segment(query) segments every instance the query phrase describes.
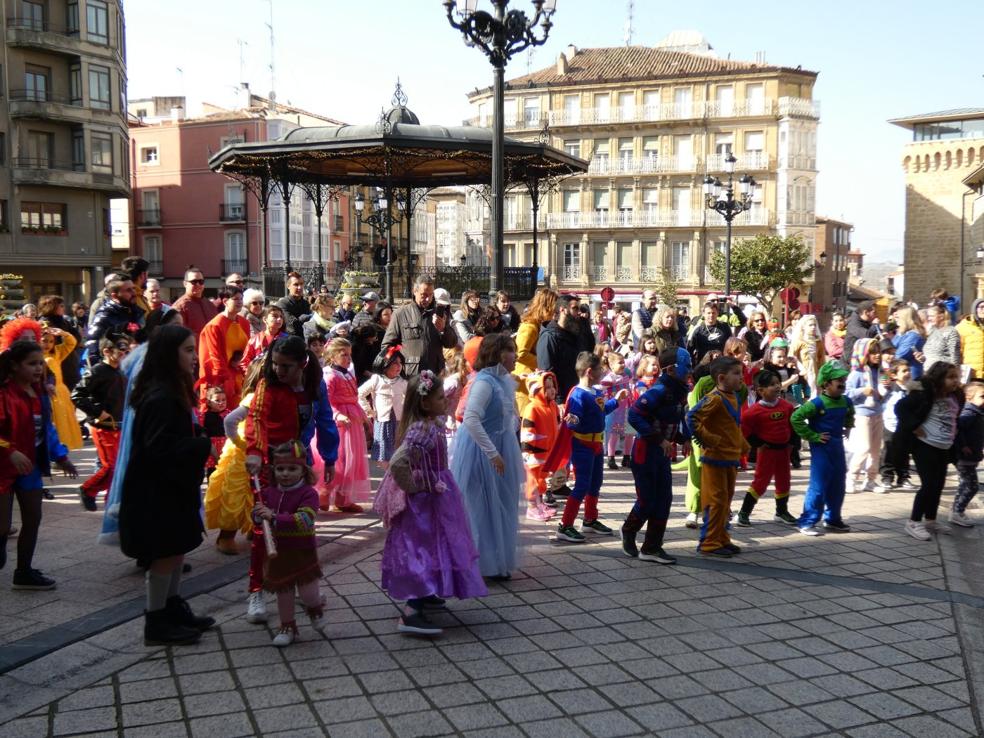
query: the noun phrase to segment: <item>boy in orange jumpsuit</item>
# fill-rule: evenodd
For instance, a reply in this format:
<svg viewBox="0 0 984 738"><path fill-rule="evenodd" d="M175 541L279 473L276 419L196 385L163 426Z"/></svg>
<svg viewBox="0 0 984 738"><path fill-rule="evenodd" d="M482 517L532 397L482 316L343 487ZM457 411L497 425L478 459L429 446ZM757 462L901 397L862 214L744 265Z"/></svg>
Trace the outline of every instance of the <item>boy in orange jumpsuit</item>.
<svg viewBox="0 0 984 738"><path fill-rule="evenodd" d="M687 423L703 449L701 475L701 500L704 510L704 519L698 550L701 554L729 558L741 549L732 543L726 530L741 457L749 452L750 448L740 429L740 402L735 394L743 384L743 366L736 358L722 356L710 364L710 376L714 378L716 387L688 412Z"/></svg>
<svg viewBox="0 0 984 738"><path fill-rule="evenodd" d="M556 402L557 382L555 375L550 372L536 372L527 376L527 386L531 401L523 408L520 434L521 448L527 472L527 518L540 521L548 521L555 513L556 502L544 499L547 489L548 473L544 465L548 455L556 442L560 425L559 409Z"/></svg>

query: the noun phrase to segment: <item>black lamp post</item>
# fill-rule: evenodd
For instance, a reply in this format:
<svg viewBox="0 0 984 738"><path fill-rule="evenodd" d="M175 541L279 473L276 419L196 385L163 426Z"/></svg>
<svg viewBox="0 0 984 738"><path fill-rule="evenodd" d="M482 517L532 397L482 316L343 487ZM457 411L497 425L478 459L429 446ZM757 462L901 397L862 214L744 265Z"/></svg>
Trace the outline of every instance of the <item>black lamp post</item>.
<svg viewBox="0 0 984 738"><path fill-rule="evenodd" d="M360 191L356 196L354 203L358 220L370 226L381 239L385 234L386 246L385 277L385 290L387 299L392 305L393 299L392 273L393 269L391 236L393 225L402 222L402 218L392 215L390 211L390 203L391 199L387 190L377 187L376 196L372 204L373 208L371 213L363 217L366 204L365 198ZM397 198L398 208L402 213L406 205L401 198Z"/></svg>
<svg viewBox="0 0 984 738"><path fill-rule="evenodd" d="M753 189L756 183L754 179L745 173L738 180L740 188L739 199L735 199L734 174L737 159L730 152L724 162L727 175L727 183L723 184L720 180L709 175L705 177L703 185L706 207L721 214L727 225L727 232L725 254L725 291L726 299L731 299L731 256L732 222L737 215L751 207Z"/></svg>
<svg viewBox="0 0 984 738"><path fill-rule="evenodd" d="M462 32L466 45L479 47L485 54L494 68L492 166L492 261L490 279L490 294L494 296L501 287L503 272L504 149L504 69L511 57L531 46L542 45L546 41L552 26L551 17L555 10L557 0L531 0L536 13L531 20L520 10L506 10L510 0L492 0L495 14L477 9L478 0L461 0L460 9L458 0L444 0L448 21L452 27ZM542 28L542 38L534 35L538 25Z"/></svg>

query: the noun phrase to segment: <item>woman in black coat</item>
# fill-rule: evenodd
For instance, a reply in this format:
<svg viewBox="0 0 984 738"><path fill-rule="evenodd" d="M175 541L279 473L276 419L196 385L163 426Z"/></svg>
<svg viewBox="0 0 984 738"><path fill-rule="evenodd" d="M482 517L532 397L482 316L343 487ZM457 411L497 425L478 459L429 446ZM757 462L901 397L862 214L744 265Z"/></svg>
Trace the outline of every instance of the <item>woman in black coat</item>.
<svg viewBox="0 0 984 738"><path fill-rule="evenodd" d="M203 529L200 515L202 478L211 443L192 418L196 397L193 388L197 362L195 335L182 325L164 325L149 340L146 357L130 398L134 411L131 452L123 484L120 513L120 540L123 553L132 558L150 562L146 578L145 644L150 645L169 645L193 643L214 623L214 619L195 616L178 593L184 555L201 545Z"/></svg>

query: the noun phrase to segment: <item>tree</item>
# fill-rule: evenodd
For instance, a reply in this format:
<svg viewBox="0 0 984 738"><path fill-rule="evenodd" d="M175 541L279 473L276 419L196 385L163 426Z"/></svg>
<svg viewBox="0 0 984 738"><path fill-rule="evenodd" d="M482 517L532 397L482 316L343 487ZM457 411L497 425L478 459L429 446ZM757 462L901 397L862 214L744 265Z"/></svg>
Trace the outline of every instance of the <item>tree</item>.
<svg viewBox="0 0 984 738"><path fill-rule="evenodd" d="M677 307L678 294L680 285L668 275L668 271L664 268L652 285L652 288L657 294L661 303L674 307Z"/></svg>
<svg viewBox="0 0 984 738"><path fill-rule="evenodd" d="M733 293L755 295L771 314L774 301L780 291L791 285L800 285L814 272L813 261L809 246L797 235L785 237L777 235L765 234L735 242L731 249L731 287ZM725 256L723 251L715 251L709 264L711 276L722 284L725 280Z"/></svg>

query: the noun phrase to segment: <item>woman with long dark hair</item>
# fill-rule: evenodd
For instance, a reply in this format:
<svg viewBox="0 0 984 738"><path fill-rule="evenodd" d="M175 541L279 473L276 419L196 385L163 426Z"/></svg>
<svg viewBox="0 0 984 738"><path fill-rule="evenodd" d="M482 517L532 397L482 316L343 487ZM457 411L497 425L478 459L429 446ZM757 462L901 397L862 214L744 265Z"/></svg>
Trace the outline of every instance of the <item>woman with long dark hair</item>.
<svg viewBox="0 0 984 738"><path fill-rule="evenodd" d="M131 453L123 485L120 510L120 541L123 554L149 563L146 579L145 645L174 645L195 643L214 622L212 618L195 616L179 592L184 555L198 547L203 537L200 487L211 443L194 422L192 412L196 402L194 387L197 358L195 335L182 325L164 325L151 337L142 369L136 379L129 401L134 413Z"/></svg>

